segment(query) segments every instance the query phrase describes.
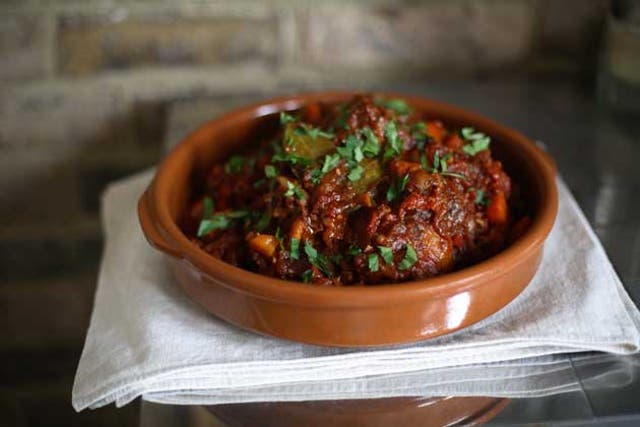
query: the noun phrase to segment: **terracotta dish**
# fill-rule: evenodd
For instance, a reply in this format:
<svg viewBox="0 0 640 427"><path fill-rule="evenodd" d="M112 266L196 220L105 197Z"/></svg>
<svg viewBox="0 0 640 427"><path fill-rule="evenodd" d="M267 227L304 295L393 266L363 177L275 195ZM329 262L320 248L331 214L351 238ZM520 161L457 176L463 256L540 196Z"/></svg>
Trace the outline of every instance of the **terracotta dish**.
<svg viewBox="0 0 640 427"><path fill-rule="evenodd" d="M321 92L271 100L237 110L203 125L180 143L161 163L154 179L139 201L138 212L143 232L152 245L166 254L177 282L188 296L212 313L238 326L265 334L307 343L336 346L377 346L419 341L456 331L491 315L513 300L530 282L540 263L544 243L553 225L557 211L557 193L555 183L555 166L550 157L521 134L476 114L445 104L417 97L384 93L384 97L403 99L415 110L452 126L470 126L492 137L492 156L501 161L510 177L520 185L533 221L524 235L500 253L478 264L450 273L420 281L369 286L325 287L275 279L235 267L211 256L189 241L179 227L179 220L191 198L195 182L201 182L212 164L222 161L232 153L277 130L279 111L297 109L310 102L334 103L346 101L354 96L356 92Z"/></svg>
<svg viewBox="0 0 640 427"><path fill-rule="evenodd" d="M456 425L477 426L485 424L502 412L510 399L486 397L439 397L431 398L409 397L373 399L296 402L266 402L219 405L205 407L229 427L250 427L258 425L265 427L295 427L303 425L310 427L321 426L344 427L362 426L373 427L436 427Z"/></svg>

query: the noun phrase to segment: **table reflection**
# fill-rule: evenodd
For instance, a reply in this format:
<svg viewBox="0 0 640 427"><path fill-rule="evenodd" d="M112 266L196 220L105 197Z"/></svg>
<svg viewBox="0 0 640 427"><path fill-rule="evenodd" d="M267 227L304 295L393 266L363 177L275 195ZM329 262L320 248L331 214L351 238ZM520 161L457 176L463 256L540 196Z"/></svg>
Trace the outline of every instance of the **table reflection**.
<svg viewBox="0 0 640 427"><path fill-rule="evenodd" d="M406 391L416 395L360 399L352 398L311 401L294 401L300 397L273 394L274 398L293 401L232 403L228 404L193 406L160 405L143 402L141 426L167 426L182 425L226 427L353 426L397 426L496 425L527 424L556 421L585 421L622 413L632 414L640 405L640 355L623 356L595 354L561 355L551 359L534 359L528 364L482 365L473 370L469 367L448 368L445 373L450 382L443 381L436 389L433 384L424 386L422 395L417 388ZM427 370L408 374L373 377L361 381L387 383L409 375L427 379ZM449 397L433 397L428 390L451 390ZM473 390L494 390L493 396L471 395ZM356 388L364 389L361 383ZM486 371L484 376L477 373Z"/></svg>

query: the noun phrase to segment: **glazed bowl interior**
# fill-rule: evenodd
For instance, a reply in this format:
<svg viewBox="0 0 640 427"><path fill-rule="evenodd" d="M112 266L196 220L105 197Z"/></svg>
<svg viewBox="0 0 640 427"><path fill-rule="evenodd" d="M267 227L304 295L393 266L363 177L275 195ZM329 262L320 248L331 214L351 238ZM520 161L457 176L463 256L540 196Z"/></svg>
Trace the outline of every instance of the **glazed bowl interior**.
<svg viewBox="0 0 640 427"><path fill-rule="evenodd" d="M274 137L279 127L278 112L298 109L310 102L332 103L345 101L355 96L357 92L324 92L277 100L251 106L235 111L202 126L179 144L160 166L156 176L154 202L165 237L178 245L200 253L192 262L202 267L203 259L211 270L223 262L208 255L189 242L179 227L181 218L193 196L201 192L207 173L212 165L222 161L232 153L241 153L243 148ZM533 221L529 230L508 248L479 264L419 282L408 282L391 285L395 287L406 287L429 283L441 287L451 281L470 283L485 269L495 267L497 262L517 262L518 254L540 245L550 230L556 212L555 207L556 201L555 186L551 183L555 171L552 160L523 135L483 117L442 103L404 95L384 93L380 96L404 99L416 111L424 115L425 119L438 119L453 127L470 126L492 137L491 148L493 157L501 161L506 171L520 187L527 211ZM309 290L301 292L346 292L345 288L314 287L304 284L259 276L266 287L280 283L296 284ZM225 264L234 270L242 282L257 274ZM372 289L389 286L390 284L356 289L362 297Z"/></svg>

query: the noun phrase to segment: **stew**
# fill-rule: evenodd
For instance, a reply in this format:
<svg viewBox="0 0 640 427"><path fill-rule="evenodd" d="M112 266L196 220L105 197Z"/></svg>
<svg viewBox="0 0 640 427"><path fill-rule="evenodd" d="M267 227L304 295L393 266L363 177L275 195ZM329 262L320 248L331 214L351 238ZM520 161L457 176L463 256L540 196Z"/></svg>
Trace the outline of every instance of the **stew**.
<svg viewBox="0 0 640 427"><path fill-rule="evenodd" d="M454 128L416 113L402 100L363 95L339 105L310 104L299 111L280 113L280 132L273 138L267 138L246 151L212 167L202 191L188 208L181 226L194 243L213 256L231 264L269 276L324 285L345 285L399 282L427 278L480 261L503 249L508 242L524 232L530 222L527 216L518 215L510 177L504 171L501 162L493 159L490 152L491 137L471 127Z"/></svg>

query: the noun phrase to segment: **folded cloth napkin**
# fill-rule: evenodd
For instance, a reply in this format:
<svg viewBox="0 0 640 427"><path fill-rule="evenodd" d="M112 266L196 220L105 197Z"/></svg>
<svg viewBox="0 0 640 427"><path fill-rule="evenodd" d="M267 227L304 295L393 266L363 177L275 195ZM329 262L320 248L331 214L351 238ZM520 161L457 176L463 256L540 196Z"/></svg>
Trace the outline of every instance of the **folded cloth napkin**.
<svg viewBox="0 0 640 427"><path fill-rule="evenodd" d="M556 373L568 374L565 353L591 351L630 354L640 350L640 315L621 284L595 235L563 182L558 179L559 211L555 226L546 244L540 269L524 292L498 313L462 331L416 344L372 349L346 349L307 345L259 335L235 327L209 314L185 297L174 283L162 254L149 247L140 230L136 213L137 199L151 179L150 171L110 185L103 196L102 212L106 243L91 322L74 383L72 401L75 410L99 407L112 402L122 406L139 396L150 400L188 404L256 401L309 400L425 394L470 395L505 395L500 379L521 379L513 383L513 395L570 389L575 380Z"/></svg>

